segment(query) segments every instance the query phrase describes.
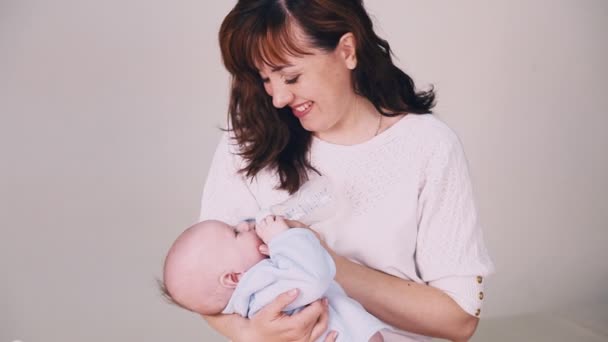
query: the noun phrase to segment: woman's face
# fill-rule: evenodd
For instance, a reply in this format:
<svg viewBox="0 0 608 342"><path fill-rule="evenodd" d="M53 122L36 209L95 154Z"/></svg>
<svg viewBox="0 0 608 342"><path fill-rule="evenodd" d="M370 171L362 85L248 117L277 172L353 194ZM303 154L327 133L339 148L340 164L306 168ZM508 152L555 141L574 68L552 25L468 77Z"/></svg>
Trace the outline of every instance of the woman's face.
<svg viewBox="0 0 608 342"><path fill-rule="evenodd" d="M300 57L286 57L287 63L279 68L273 69L266 65L262 66L259 71L266 91L272 98L273 104L276 108L290 107L293 113L300 121L302 125L306 130L317 133L330 133L338 131L342 123L352 113L355 94L351 84L351 72L355 65L354 58L354 49L350 57L348 47L344 47L342 41L335 50L329 53L318 49L306 48L314 54Z"/></svg>

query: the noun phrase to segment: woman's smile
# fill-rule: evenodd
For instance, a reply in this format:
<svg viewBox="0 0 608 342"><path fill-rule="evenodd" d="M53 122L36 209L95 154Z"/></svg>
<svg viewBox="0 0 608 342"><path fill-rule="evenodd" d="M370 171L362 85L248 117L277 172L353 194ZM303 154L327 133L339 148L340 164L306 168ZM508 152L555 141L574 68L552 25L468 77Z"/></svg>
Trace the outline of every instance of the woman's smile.
<svg viewBox="0 0 608 342"><path fill-rule="evenodd" d="M291 107L293 113L296 117L301 118L308 114L312 108L313 107L313 103L312 101L308 101L308 102L298 105L294 106Z"/></svg>

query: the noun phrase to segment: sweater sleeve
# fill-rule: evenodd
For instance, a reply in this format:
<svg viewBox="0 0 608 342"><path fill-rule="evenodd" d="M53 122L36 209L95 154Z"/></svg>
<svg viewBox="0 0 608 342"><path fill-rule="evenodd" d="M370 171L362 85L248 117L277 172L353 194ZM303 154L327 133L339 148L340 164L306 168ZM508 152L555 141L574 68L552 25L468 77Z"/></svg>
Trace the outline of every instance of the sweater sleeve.
<svg viewBox="0 0 608 342"><path fill-rule="evenodd" d="M244 175L238 172L244 165L244 161L237 153L237 149L235 143L230 137L229 133L225 132L222 136L214 154L205 184L201 202L200 220L216 219L233 225L245 219L254 217L259 209L256 199L249 187L249 183Z"/></svg>
<svg viewBox="0 0 608 342"><path fill-rule="evenodd" d="M469 314L479 316L483 297L484 277L494 272L494 267L485 247L475 205L466 157L458 137L450 130L446 128L445 133L436 142L426 168L419 193L418 224L418 234L416 252L416 261L422 280L433 286L442 290L452 298Z"/></svg>

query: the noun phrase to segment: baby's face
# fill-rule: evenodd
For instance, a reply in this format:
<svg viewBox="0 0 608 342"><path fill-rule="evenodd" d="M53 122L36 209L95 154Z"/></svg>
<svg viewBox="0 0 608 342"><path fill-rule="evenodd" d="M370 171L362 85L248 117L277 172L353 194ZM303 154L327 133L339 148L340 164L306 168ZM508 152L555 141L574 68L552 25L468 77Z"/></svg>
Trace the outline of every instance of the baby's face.
<svg viewBox="0 0 608 342"><path fill-rule="evenodd" d="M218 222L214 228L208 230L210 241L214 241L215 246L219 250L227 252L226 254L220 253L227 256L230 260L222 260L229 264L233 272L244 272L260 261L267 257L259 252L259 247L263 242L256 233L253 225L245 223L239 224L236 228L227 224Z"/></svg>
<svg viewBox="0 0 608 342"><path fill-rule="evenodd" d="M172 246L165 261L164 275L164 282L168 292L175 301L186 308L196 312L210 314L218 313L226 304L234 288L244 273L257 263L267 257L259 252L259 246L264 243L257 235L252 225L246 224L239 224L237 228L223 222L210 220L198 223L184 231Z"/></svg>

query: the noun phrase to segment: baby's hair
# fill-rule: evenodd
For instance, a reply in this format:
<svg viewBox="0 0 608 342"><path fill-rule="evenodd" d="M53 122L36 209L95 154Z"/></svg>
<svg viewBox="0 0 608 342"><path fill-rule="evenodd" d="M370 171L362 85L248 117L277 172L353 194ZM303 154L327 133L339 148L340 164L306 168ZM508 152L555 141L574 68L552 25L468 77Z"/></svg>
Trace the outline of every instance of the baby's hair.
<svg viewBox="0 0 608 342"><path fill-rule="evenodd" d="M182 305L176 301L174 299L171 295L163 281L158 278L156 279L159 290L164 300L168 303L190 311L190 310Z"/></svg>

